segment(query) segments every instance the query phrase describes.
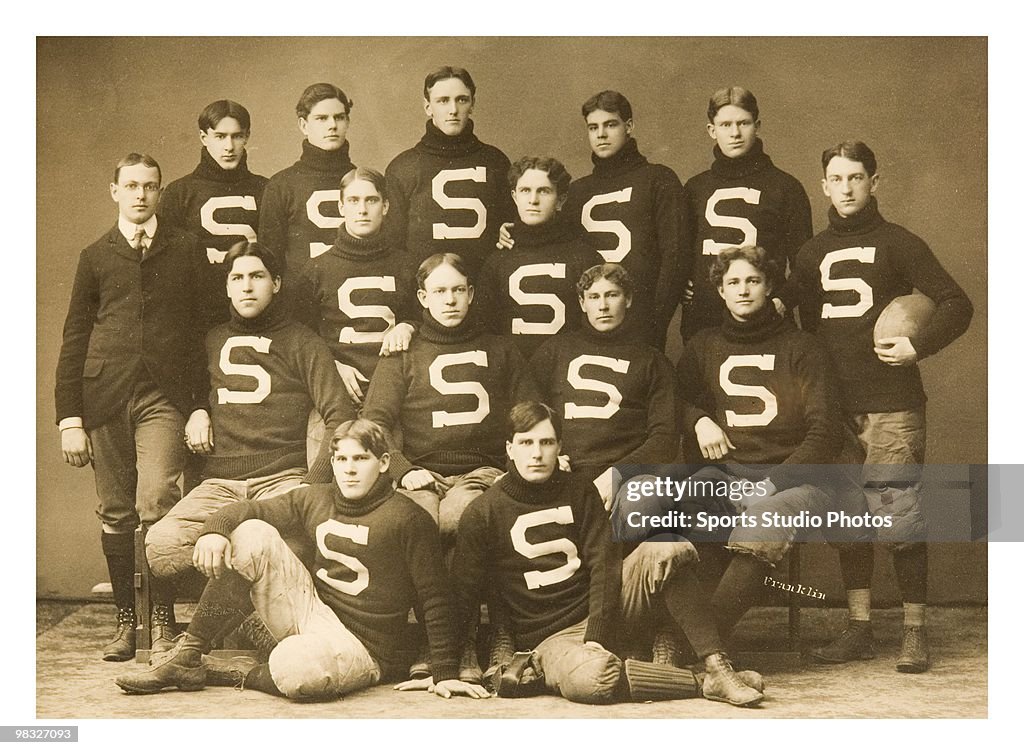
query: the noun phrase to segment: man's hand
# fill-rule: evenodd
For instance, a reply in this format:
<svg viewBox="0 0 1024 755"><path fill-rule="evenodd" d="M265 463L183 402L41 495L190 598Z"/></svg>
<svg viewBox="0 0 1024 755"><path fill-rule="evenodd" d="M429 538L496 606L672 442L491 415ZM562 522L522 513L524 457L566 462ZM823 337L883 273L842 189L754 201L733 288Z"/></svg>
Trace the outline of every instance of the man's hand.
<svg viewBox="0 0 1024 755"><path fill-rule="evenodd" d="M75 467L82 467L90 463L93 457L91 442L84 428L71 427L60 432L62 455L65 462Z"/></svg>
<svg viewBox="0 0 1024 755"><path fill-rule="evenodd" d="M680 538L676 540L648 540L639 544L630 559L633 569L639 571L643 578L643 582L649 594L657 593L681 565L698 560L696 550L690 542Z"/></svg>
<svg viewBox="0 0 1024 755"><path fill-rule="evenodd" d="M435 479L432 473L423 469L412 469L401 478L400 487L406 490L417 490L424 489L434 486Z"/></svg>
<svg viewBox="0 0 1024 755"><path fill-rule="evenodd" d="M359 370L354 367L335 360L336 367L346 390L354 404L361 405L364 397L364 392L359 382L366 383L370 381Z"/></svg>
<svg viewBox="0 0 1024 755"><path fill-rule="evenodd" d="M907 336L898 336L877 340L874 350L879 360L888 365L898 367L914 365L918 359L918 354Z"/></svg>
<svg viewBox="0 0 1024 755"><path fill-rule="evenodd" d="M193 566L205 576L209 578L218 578L233 568L231 562L231 544L229 538L217 533L207 533L198 539L194 548L192 560Z"/></svg>
<svg viewBox="0 0 1024 755"><path fill-rule="evenodd" d="M776 297L771 300L777 312L781 316L785 316L787 309L785 305L782 300Z"/></svg>
<svg viewBox="0 0 1024 755"><path fill-rule="evenodd" d="M695 431L698 445L704 458L711 460L718 460L728 455L730 450L736 449L724 431L709 417L702 417L695 425Z"/></svg>
<svg viewBox="0 0 1024 755"><path fill-rule="evenodd" d="M766 478L755 484L761 487L756 487L754 492L749 495L744 496L737 501L732 502L738 513L743 513L753 506L761 503L768 497L773 495L777 492L777 488L769 478ZM765 492L761 495L760 490L763 488Z"/></svg>
<svg viewBox="0 0 1024 755"><path fill-rule="evenodd" d="M208 412L204 409L196 409L190 416L185 427L184 439L186 445L192 453L210 454L213 450L214 444L213 429Z"/></svg>
<svg viewBox="0 0 1024 755"><path fill-rule="evenodd" d="M613 468L609 467L592 482L602 499L605 511L610 511L613 500L613 492L612 488L613 482Z"/></svg>
<svg viewBox="0 0 1024 755"><path fill-rule="evenodd" d="M691 304L694 296L694 284L692 280L686 280L685 287L681 298L681 302L684 306Z"/></svg>
<svg viewBox="0 0 1024 755"><path fill-rule="evenodd" d="M499 238L496 244L496 248L500 250L509 250L513 248L515 242L511 235L511 231L514 226L514 224L510 222L502 223L499 229Z"/></svg>
<svg viewBox="0 0 1024 755"><path fill-rule="evenodd" d="M413 334L415 333L415 327L409 323L399 323L386 332L379 353L380 356L388 356L395 353L407 351L411 342Z"/></svg>
<svg viewBox="0 0 1024 755"><path fill-rule="evenodd" d="M564 472L572 472L570 457L565 454L561 454L557 457L558 459L558 469Z"/></svg>
<svg viewBox="0 0 1024 755"><path fill-rule="evenodd" d="M476 699L485 699L492 696L483 686L468 683L455 679L445 680L435 685L432 676L422 679L408 680L395 685L394 689L400 691L427 691L449 700L453 696L464 696Z"/></svg>

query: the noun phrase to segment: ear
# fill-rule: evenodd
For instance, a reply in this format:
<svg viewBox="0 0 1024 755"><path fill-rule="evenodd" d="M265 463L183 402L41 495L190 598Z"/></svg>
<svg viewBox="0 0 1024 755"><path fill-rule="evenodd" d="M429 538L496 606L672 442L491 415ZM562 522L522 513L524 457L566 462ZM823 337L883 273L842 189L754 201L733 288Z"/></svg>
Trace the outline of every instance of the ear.
<svg viewBox="0 0 1024 755"><path fill-rule="evenodd" d="M717 290L718 292L720 297L724 300L725 298L723 285L720 282L717 286Z"/></svg>
<svg viewBox="0 0 1024 755"><path fill-rule="evenodd" d="M625 128L627 136L631 135L634 127L634 123L632 119L625 120Z"/></svg>
<svg viewBox="0 0 1024 755"><path fill-rule="evenodd" d="M758 119L756 119L753 125L754 125L754 131L755 135L758 134L761 126L761 121L758 117Z"/></svg>
<svg viewBox="0 0 1024 755"><path fill-rule="evenodd" d="M423 101L424 112L428 118L432 118L431 108L429 99L424 98Z"/></svg>
<svg viewBox="0 0 1024 755"><path fill-rule="evenodd" d="M870 179L870 185L869 190L871 195L874 195L879 185L880 175L876 173Z"/></svg>
<svg viewBox="0 0 1024 755"><path fill-rule="evenodd" d="M821 180L821 186L824 194L827 198L831 199L828 189L827 181L826 177Z"/></svg>
<svg viewBox="0 0 1024 755"><path fill-rule="evenodd" d="M506 454L511 460L512 443L510 440L506 440L505 446L506 452Z"/></svg>
<svg viewBox="0 0 1024 755"><path fill-rule="evenodd" d="M475 290L473 285L468 285L467 290L468 298L468 302L471 304L474 298Z"/></svg>
<svg viewBox="0 0 1024 755"><path fill-rule="evenodd" d="M280 291L282 283L282 277L278 276L274 278L273 293L276 294Z"/></svg>
<svg viewBox="0 0 1024 755"><path fill-rule="evenodd" d="M308 127L306 118L302 117L298 117L298 127L300 131L304 136L308 136L307 131Z"/></svg>
<svg viewBox="0 0 1024 755"><path fill-rule="evenodd" d="M382 207L382 215L387 215L387 214L389 210L389 201L387 200L383 200Z"/></svg>
<svg viewBox="0 0 1024 755"><path fill-rule="evenodd" d="M422 307L425 309L427 308L427 294L425 290L421 289L417 289L417 298Z"/></svg>
<svg viewBox="0 0 1024 755"><path fill-rule="evenodd" d="M578 296L578 300L581 312L586 312L585 304L583 296Z"/></svg>
<svg viewBox="0 0 1024 755"><path fill-rule="evenodd" d="M716 141L715 125L711 122L706 124L707 132L711 139Z"/></svg>
<svg viewBox="0 0 1024 755"><path fill-rule="evenodd" d="M389 452L385 452L378 458L379 466L379 471L382 473L386 472L390 466L391 458Z"/></svg>
<svg viewBox="0 0 1024 755"><path fill-rule="evenodd" d="M115 203L119 200L117 194L118 188L117 184L112 182L109 185L111 197Z"/></svg>
<svg viewBox="0 0 1024 755"><path fill-rule="evenodd" d="M632 294L630 294L625 297L626 307L628 310L631 306L633 298Z"/></svg>
<svg viewBox="0 0 1024 755"><path fill-rule="evenodd" d="M556 203L556 211L560 211L562 208L567 198L567 194L562 194L558 196Z"/></svg>

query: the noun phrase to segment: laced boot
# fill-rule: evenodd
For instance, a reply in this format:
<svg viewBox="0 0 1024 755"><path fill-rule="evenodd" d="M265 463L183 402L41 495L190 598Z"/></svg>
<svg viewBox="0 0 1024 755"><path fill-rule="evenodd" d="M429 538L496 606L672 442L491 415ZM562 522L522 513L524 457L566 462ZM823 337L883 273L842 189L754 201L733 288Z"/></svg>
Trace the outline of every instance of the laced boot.
<svg viewBox="0 0 1024 755"><path fill-rule="evenodd" d="M512 661L515 653L515 642L511 630L503 625L492 625L492 635L490 639L490 650L488 667L484 675L484 685L490 692L495 692L501 675Z"/></svg>
<svg viewBox="0 0 1024 755"><path fill-rule="evenodd" d="M204 688L206 680L206 669L202 661L203 644L200 639L185 632L180 635L174 648L163 655L143 672L123 675L116 678L115 683L129 694L150 694L159 692L168 687L175 687L183 691L195 691Z"/></svg>
<svg viewBox="0 0 1024 755"><path fill-rule="evenodd" d="M759 704L763 699L762 693L744 683L735 671L727 655L723 653L714 653L705 659L705 675L702 686L702 693L705 699L723 702L742 707L747 707Z"/></svg>
<svg viewBox="0 0 1024 755"><path fill-rule="evenodd" d="M156 653L168 652L174 648L177 631L172 605L156 604L152 606L151 617L151 652Z"/></svg>
<svg viewBox="0 0 1024 755"><path fill-rule="evenodd" d="M902 648L896 663L896 671L904 673L920 673L926 671L930 665L924 626L904 626Z"/></svg>
<svg viewBox="0 0 1024 755"><path fill-rule="evenodd" d="M819 662L826 663L842 663L853 660L866 660L875 658L872 629L870 621L850 620L847 627L839 637L831 643L825 646L813 649L809 653L810 657Z"/></svg>
<svg viewBox="0 0 1024 755"><path fill-rule="evenodd" d="M205 682L207 686L220 686L241 689L247 674L259 663L256 659L249 656L238 656L227 659L206 655L201 658L206 671L206 677Z"/></svg>
<svg viewBox="0 0 1024 755"><path fill-rule="evenodd" d="M117 618L117 625L114 636L110 642L103 649L103 660L121 662L130 660L135 657L136 647L136 615L133 607L127 607L118 609Z"/></svg>

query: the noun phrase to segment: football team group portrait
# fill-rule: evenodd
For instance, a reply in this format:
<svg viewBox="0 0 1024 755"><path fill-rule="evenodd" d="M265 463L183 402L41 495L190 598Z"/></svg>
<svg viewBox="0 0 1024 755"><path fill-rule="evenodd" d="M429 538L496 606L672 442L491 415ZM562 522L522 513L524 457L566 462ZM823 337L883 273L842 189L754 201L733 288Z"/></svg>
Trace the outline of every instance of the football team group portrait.
<svg viewBox="0 0 1024 755"><path fill-rule="evenodd" d="M337 702L375 687L393 697L394 715L423 695L471 700L459 715L501 716L502 699L561 698L580 706L672 701L661 715L684 717L696 698L742 715L812 691L773 679L772 670L829 669L850 680L881 657L895 687L927 689L947 661L929 622L937 604L986 604L984 543L943 543L933 515L959 516L928 483L924 465L986 463L986 64L984 39L786 38L42 39L39 44L40 198L61 185L62 208L39 202L39 236L38 593L80 595L96 582L110 583L100 642L84 662L122 712L148 695L201 700L216 686L301 702ZM842 618L766 670L736 636L783 647L786 627L758 623L766 605L781 605L798 573L802 607L831 606Z"/></svg>

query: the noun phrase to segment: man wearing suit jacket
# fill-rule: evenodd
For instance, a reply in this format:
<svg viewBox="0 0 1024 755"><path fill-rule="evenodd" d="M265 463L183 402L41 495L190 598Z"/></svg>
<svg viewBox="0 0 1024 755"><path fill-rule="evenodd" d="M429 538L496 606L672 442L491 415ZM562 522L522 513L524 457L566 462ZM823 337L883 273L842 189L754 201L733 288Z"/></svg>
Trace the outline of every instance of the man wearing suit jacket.
<svg viewBox="0 0 1024 755"><path fill-rule="evenodd" d="M101 541L118 610L118 625L113 641L104 648L104 660L123 661L135 656L135 623L133 585L134 563L133 531L141 522L152 525L181 498L177 483L185 459L184 420L202 370L195 369L195 359L201 352L197 329L193 323L195 279L201 250L194 236L159 221L154 213L160 193L161 173L157 162L148 155L131 153L118 163L109 191L120 212L116 225L80 254L56 374L56 412L64 461L76 467L93 464L102 530ZM170 610L163 606L153 609L159 624L168 625Z"/></svg>

